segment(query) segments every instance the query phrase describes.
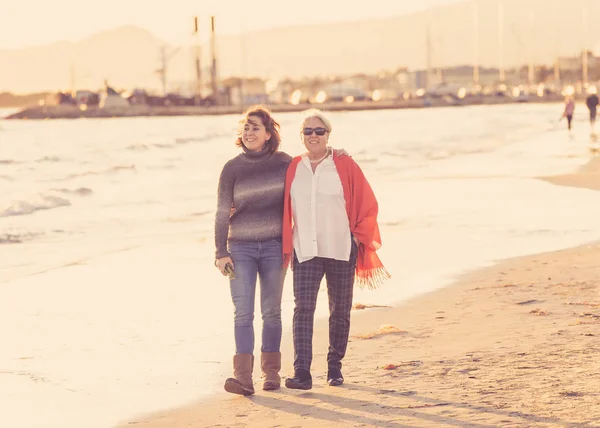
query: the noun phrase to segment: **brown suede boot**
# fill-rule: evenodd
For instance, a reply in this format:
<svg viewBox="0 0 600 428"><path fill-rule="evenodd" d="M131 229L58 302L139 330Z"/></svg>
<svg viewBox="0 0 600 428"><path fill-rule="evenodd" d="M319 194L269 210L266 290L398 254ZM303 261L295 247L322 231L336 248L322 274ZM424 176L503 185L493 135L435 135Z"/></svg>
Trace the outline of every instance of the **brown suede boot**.
<svg viewBox="0 0 600 428"><path fill-rule="evenodd" d="M253 385L252 376L254 357L252 354L238 354L233 357L234 377L226 380L224 387L227 392L243 395L251 395L255 393Z"/></svg>
<svg viewBox="0 0 600 428"><path fill-rule="evenodd" d="M264 381L263 390L275 390L280 388L280 384L281 380L279 373L281 366L281 352L263 352L261 355L261 364Z"/></svg>

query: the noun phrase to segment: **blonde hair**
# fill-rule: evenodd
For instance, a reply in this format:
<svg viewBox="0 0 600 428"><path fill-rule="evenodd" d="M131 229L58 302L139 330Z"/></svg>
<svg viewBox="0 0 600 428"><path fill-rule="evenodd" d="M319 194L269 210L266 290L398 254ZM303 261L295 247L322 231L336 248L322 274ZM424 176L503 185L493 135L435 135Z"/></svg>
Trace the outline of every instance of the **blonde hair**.
<svg viewBox="0 0 600 428"><path fill-rule="evenodd" d="M324 112L318 109L313 108L303 111L303 120L301 126L301 133L308 119L315 118L319 119L325 126L326 130L331 134L332 128L331 121L325 116Z"/></svg>

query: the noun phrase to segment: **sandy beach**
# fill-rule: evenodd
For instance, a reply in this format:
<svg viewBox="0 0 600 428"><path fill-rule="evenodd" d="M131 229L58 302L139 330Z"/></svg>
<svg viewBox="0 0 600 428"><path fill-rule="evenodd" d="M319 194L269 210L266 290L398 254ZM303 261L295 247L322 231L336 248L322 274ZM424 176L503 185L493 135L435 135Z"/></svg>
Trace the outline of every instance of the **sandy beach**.
<svg viewBox="0 0 600 428"><path fill-rule="evenodd" d="M600 362L598 358L600 327L600 242L579 247L507 260L490 267L463 275L451 286L415 298L399 306L356 309L353 314L351 339L343 371L347 382L341 387L328 387L325 381L327 337L326 320L319 320L315 329L314 388L305 392L283 389L272 392L257 391L256 395L246 398L217 391L213 398L162 413L144 415L124 421L119 427L341 427L408 427L439 426L482 427L505 426L600 426ZM541 179L559 185L600 189L600 162L596 157L577 173ZM292 375L291 331L285 331L282 349L284 357L282 376ZM257 366L254 381L259 382Z"/></svg>

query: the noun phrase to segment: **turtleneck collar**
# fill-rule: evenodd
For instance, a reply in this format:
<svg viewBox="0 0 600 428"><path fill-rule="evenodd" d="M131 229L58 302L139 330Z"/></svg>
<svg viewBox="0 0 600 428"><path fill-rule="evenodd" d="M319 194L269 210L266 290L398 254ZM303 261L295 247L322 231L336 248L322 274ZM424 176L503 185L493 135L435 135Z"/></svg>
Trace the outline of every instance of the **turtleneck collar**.
<svg viewBox="0 0 600 428"><path fill-rule="evenodd" d="M244 160L250 162L260 162L269 158L271 154L269 150L268 144L265 144L262 150L258 152L250 151L244 146L242 146L243 153L239 156Z"/></svg>

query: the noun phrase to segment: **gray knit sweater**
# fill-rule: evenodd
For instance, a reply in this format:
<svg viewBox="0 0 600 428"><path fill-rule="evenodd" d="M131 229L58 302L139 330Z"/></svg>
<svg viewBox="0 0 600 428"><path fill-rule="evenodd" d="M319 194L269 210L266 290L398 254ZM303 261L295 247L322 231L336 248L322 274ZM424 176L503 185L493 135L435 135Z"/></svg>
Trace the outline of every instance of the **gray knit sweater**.
<svg viewBox="0 0 600 428"><path fill-rule="evenodd" d="M223 168L220 176L218 188L218 199L215 224L216 259L230 255L227 246L227 242L262 241L281 238L285 176L287 168L291 160L290 156L282 152L269 153L264 151L258 153L246 151L227 162Z"/></svg>

